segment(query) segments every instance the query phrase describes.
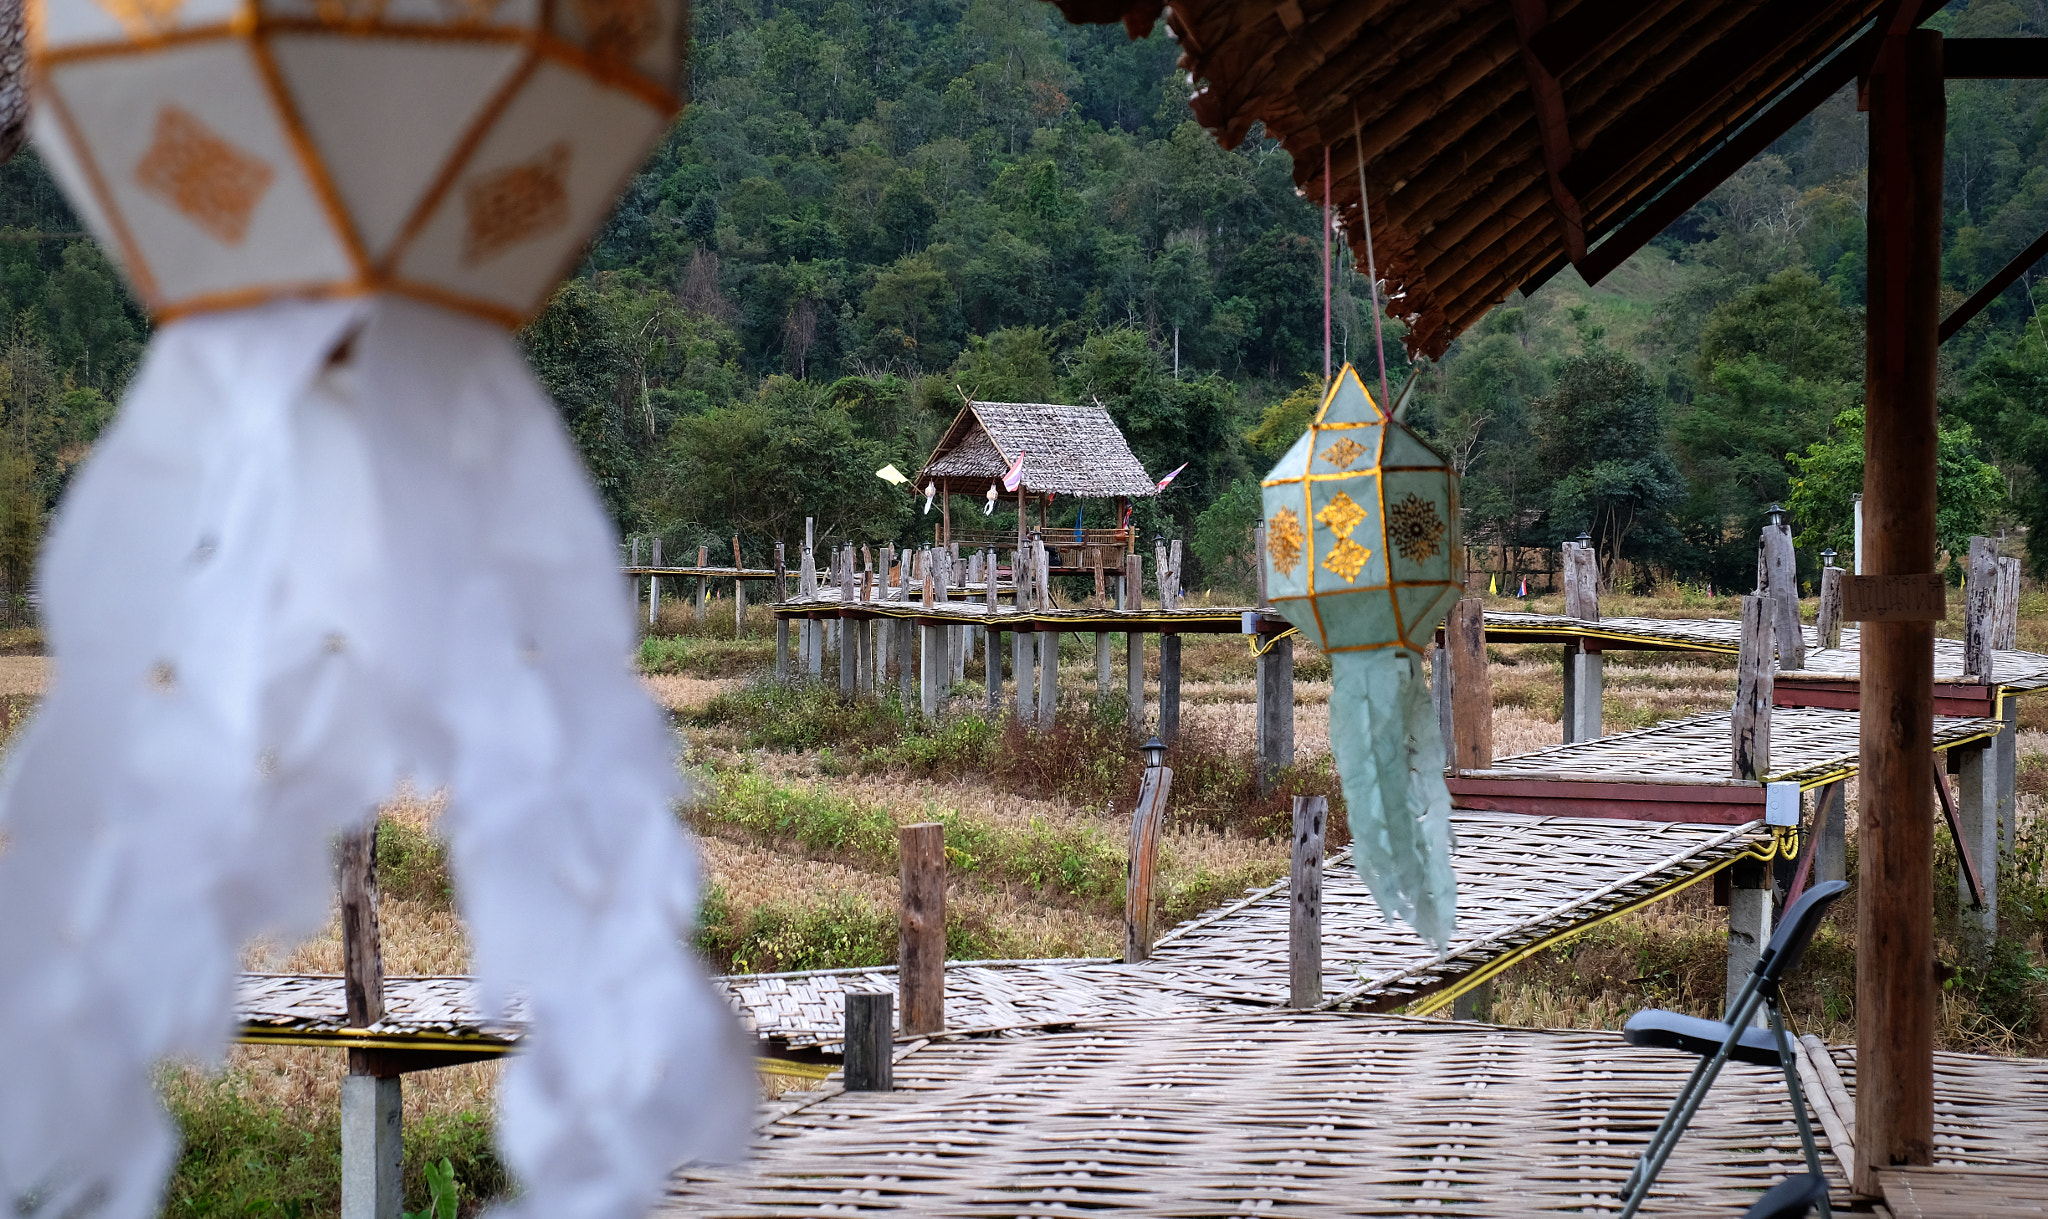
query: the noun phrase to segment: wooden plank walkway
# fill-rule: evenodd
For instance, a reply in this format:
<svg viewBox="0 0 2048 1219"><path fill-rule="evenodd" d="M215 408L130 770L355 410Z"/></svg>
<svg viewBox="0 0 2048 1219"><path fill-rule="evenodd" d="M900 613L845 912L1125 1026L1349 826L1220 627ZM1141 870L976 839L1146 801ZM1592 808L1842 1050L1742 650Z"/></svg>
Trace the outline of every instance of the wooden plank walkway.
<svg viewBox="0 0 2048 1219"><path fill-rule="evenodd" d="M1726 827L1455 813L1461 910L1457 937L1448 952L1438 952L1404 925L1385 923L1343 851L1325 861L1323 924L1324 992L1330 1003L1383 1011L1419 1000L1431 1010L1546 942L1703 877L1770 840L1761 826ZM1109 960L954 963L947 968L948 1030L1010 1030L1131 1016L1159 1017L1285 1005L1288 992L1288 889L1284 881L1168 931L1157 940L1152 961L1132 964ZM777 1050L836 1049L842 1035L844 996L850 990L896 991L894 968L731 976L720 981L750 1030Z"/></svg>
<svg viewBox="0 0 2048 1219"><path fill-rule="evenodd" d="M728 1169L685 1168L672 1182L671 1210L709 1216L774 1216L834 1212L1009 1216L1293 1214L1499 1216L1613 1212L1616 1191L1695 1061L1684 1055L1626 1047L1615 1032L1536 1031L1364 1015L1271 1013L1106 1023L1038 1037L916 1042L897 1060L893 1093L845 1093L832 1084L772 1106L759 1126L751 1163ZM1780 1076L1740 1064L1727 1068L1660 1179L1649 1214L1737 1216L1764 1187L1802 1167L1798 1138ZM2023 1078L2038 1066L1990 1062L1981 1069ZM1956 1063L1944 1055L1941 1091Z"/></svg>

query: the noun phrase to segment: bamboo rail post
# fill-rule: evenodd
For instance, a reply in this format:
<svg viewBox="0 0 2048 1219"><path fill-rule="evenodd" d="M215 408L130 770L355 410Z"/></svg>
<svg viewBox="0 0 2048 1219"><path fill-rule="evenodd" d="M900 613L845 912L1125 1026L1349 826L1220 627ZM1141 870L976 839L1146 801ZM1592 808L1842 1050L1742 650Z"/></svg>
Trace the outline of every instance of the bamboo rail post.
<svg viewBox="0 0 2048 1219"><path fill-rule="evenodd" d="M893 1091L894 995L884 991L849 991L845 993L843 1086L848 1092Z"/></svg>
<svg viewBox="0 0 2048 1219"><path fill-rule="evenodd" d="M707 615L709 580L708 575L700 574L697 578L695 607L696 613L696 620L700 627L705 624ZM697 560L697 566L701 573L708 565L708 547L700 545Z"/></svg>
<svg viewBox="0 0 2048 1219"><path fill-rule="evenodd" d="M1147 749L1148 759L1132 820L1127 865L1124 961L1139 962L1150 959L1154 936L1156 865L1159 839L1170 794L1173 770L1163 765L1164 748Z"/></svg>
<svg viewBox="0 0 2048 1219"><path fill-rule="evenodd" d="M1732 778L1761 781L1770 768L1770 733L1774 683L1772 665L1775 613L1768 597L1753 594L1743 597L1737 688L1731 723L1731 774Z"/></svg>
<svg viewBox="0 0 2048 1219"><path fill-rule="evenodd" d="M1880 1169L1930 1163L1933 1147L1933 1056L1936 992L1933 984L1931 775L1933 622L1864 621L1861 630L1861 738L1859 864L1855 1193L1878 1196ZM1931 573L1935 555L1936 402L1945 107L1940 33L1915 28L1888 40L1870 73L1865 479L1865 573L1880 578Z"/></svg>
<svg viewBox="0 0 2048 1219"><path fill-rule="evenodd" d="M1479 597L1465 597L1455 603L1445 632L1451 665L1452 734L1450 766L1454 772L1490 769L1492 762L1492 708L1484 631L1484 603Z"/></svg>
<svg viewBox="0 0 2048 1219"><path fill-rule="evenodd" d="M1829 564L1822 571L1816 619L1816 634L1818 647L1823 650L1834 650L1841 648L1842 626L1842 596L1841 581L1844 571Z"/></svg>
<svg viewBox="0 0 2048 1219"><path fill-rule="evenodd" d="M900 874L900 900L898 976L901 999L901 1031L907 1034L931 1034L943 1030L945 1017L946 903L947 872L944 851L944 826L939 822L924 822L899 827Z"/></svg>
<svg viewBox="0 0 2048 1219"><path fill-rule="evenodd" d="M1170 745L1177 740L1181 706L1181 639L1178 633L1162 632L1159 643L1160 702L1158 735Z"/></svg>
<svg viewBox="0 0 2048 1219"><path fill-rule="evenodd" d="M1322 878L1327 812L1325 796L1296 797L1292 801L1293 846L1290 871L1289 966L1289 1007L1310 1008L1322 1003Z"/></svg>
<svg viewBox="0 0 2048 1219"><path fill-rule="evenodd" d="M650 627L655 626L658 615L660 595L658 575L650 574L648 596L648 623ZM655 536L651 543L651 566L658 569L662 566L662 554L661 537Z"/></svg>
<svg viewBox="0 0 2048 1219"><path fill-rule="evenodd" d="M1256 727L1260 793L1269 795L1276 786L1280 772L1294 763L1294 698L1293 641L1291 636L1270 640L1257 662Z"/></svg>
<svg viewBox="0 0 2048 1219"><path fill-rule="evenodd" d="M1126 633L1126 701L1127 723L1135 739L1143 739L1145 732L1144 635L1139 630ZM1123 576L1120 582L1123 609L1127 611L1142 610L1142 558L1135 554L1126 554L1123 559Z"/></svg>
<svg viewBox="0 0 2048 1219"><path fill-rule="evenodd" d="M1758 556L1758 593L1769 596L1778 669L1788 671L1803 669L1805 662L1804 637L1800 617L1795 550L1789 527L1784 521L1782 509L1774 503L1769 510L1769 520L1760 532Z"/></svg>
<svg viewBox="0 0 2048 1219"><path fill-rule="evenodd" d="M341 1092L342 1178L342 1216L346 1219L400 1219L402 1166L402 1077L377 1055L351 1048ZM374 824L340 836L338 864L343 941L345 1018L350 1028L365 1029L383 1020L385 1007L376 872L377 829Z"/></svg>

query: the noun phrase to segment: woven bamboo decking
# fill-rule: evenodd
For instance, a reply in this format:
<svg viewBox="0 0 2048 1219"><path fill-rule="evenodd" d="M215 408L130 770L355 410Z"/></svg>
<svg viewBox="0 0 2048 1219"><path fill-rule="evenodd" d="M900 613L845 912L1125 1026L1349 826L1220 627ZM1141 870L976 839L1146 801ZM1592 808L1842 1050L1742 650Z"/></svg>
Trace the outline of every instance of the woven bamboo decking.
<svg viewBox="0 0 2048 1219"><path fill-rule="evenodd" d="M523 1028L524 1008L514 1001L504 1021L485 1020L478 1006L472 979L461 976L388 977L384 982L385 1018L366 1029L347 1029L342 978L338 975L308 975L244 973L238 982L236 1004L241 1029L238 1039L249 1044L290 1044L361 1048L437 1048L448 1046L482 1050L494 1045L510 1048Z"/></svg>
<svg viewBox="0 0 2048 1219"><path fill-rule="evenodd" d="M1650 727L1495 760L1490 770L1467 772L1472 777L1544 778L1652 785L1659 783L1736 783L1730 777L1731 713L1713 712ZM1796 781L1807 789L1854 773L1860 761L1859 713L1825 708L1784 707L1774 710L1771 721L1769 781ZM1935 717L1934 745L1937 750L1995 736L2004 725L1991 718Z"/></svg>
<svg viewBox="0 0 2048 1219"><path fill-rule="evenodd" d="M1454 815L1460 894L1459 932L1448 952L1440 953L1404 926L1385 922L1343 852L1325 862L1323 919L1324 992L1330 1001L1382 1011L1421 999L1431 1007L1562 934L1709 874L1738 856L1770 842L1763 829L1460 813ZM1164 933L1150 961L1134 964L1105 960L956 963L947 968L947 1029L1004 1030L1134 1016L1161 1017L1282 1005L1288 995L1288 889L1284 881ZM842 1033L847 990L895 990L895 969L881 968L728 977L720 981L750 1030L779 1050L837 1046Z"/></svg>
<svg viewBox="0 0 2048 1219"><path fill-rule="evenodd" d="M1740 642L1740 622L1735 619L1659 619L1619 616L1588 620L1561 615L1489 610L1484 614L1487 642L1506 643L1557 642L1572 640L1597 641L1617 650L1685 650L1737 654ZM1860 636L1855 626L1844 627L1842 643L1848 650L1857 647ZM1818 647L1817 629L1809 624L1801 628L1808 647Z"/></svg>
<svg viewBox="0 0 2048 1219"><path fill-rule="evenodd" d="M1493 1216L1614 1212L1613 1196L1695 1061L1687 1055L1627 1048L1614 1032L1552 1032L1331 1013L1271 1013L1247 1016L1119 1022L1031 1038L916 1042L896 1063L896 1092L844 1093L831 1085L778 1105L758 1128L752 1163L732 1169L685 1169L672 1182L672 1208L706 1216L756 1216L835 1212L1008 1216L1294 1214ZM1726 1069L1660 1179L1648 1214L1735 1216L1774 1180L1802 1169L1798 1139L1781 1076L1739 1064ZM1972 1069L2030 1078L2038 1065L1971 1062ZM1944 1055L1937 1094L1952 1097L1958 1062ZM1845 1180L1830 1167L1838 1196Z"/></svg>

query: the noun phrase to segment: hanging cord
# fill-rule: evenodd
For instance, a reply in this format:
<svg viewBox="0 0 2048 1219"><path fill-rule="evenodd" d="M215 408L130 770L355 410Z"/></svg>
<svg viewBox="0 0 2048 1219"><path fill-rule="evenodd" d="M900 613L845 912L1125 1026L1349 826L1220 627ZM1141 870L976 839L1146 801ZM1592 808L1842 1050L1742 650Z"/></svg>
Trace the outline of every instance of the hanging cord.
<svg viewBox="0 0 2048 1219"><path fill-rule="evenodd" d="M1367 250L1369 289L1381 388L1380 409L1384 417L1390 415L1393 409L1389 396L1381 316L1378 298L1378 283L1364 167L1365 153L1362 141L1362 125L1354 104L1353 109L1355 142L1360 193L1360 208ZM1326 144L1326 193L1328 175L1327 170L1328 148Z"/></svg>
<svg viewBox="0 0 2048 1219"><path fill-rule="evenodd" d="M1325 381L1327 387L1332 373L1332 289L1331 234L1333 226L1331 211L1331 150L1326 142L1325 150L1324 197L1322 214L1324 310Z"/></svg>
<svg viewBox="0 0 2048 1219"><path fill-rule="evenodd" d="M1286 630L1266 638L1263 646L1260 641L1262 637L1255 634L1247 637L1249 649L1253 657L1261 657L1280 641L1299 634L1299 628L1291 626Z"/></svg>

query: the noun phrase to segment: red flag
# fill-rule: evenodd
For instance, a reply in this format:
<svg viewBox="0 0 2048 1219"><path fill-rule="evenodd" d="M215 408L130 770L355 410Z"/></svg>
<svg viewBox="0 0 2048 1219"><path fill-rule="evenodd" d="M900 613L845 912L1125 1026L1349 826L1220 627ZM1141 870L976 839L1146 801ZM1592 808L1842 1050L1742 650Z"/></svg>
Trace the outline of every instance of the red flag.
<svg viewBox="0 0 2048 1219"><path fill-rule="evenodd" d="M1157 490L1163 491L1173 482L1178 475L1186 469L1189 463L1184 464L1168 474L1157 483Z"/></svg>
<svg viewBox="0 0 2048 1219"><path fill-rule="evenodd" d="M1026 454L1021 450L1017 457L1003 477L1002 484L1005 492L1012 492L1016 491L1021 481L1022 466Z"/></svg>

